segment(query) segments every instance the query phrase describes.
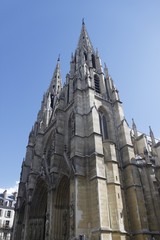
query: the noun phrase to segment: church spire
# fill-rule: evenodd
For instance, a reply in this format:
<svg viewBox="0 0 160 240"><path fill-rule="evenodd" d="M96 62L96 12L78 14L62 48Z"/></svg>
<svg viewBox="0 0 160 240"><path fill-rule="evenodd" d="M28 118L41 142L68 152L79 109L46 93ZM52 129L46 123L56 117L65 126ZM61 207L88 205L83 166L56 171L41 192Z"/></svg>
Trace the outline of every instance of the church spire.
<svg viewBox="0 0 160 240"><path fill-rule="evenodd" d="M62 87L61 73L60 68L60 56L59 54L57 61L56 67L54 71L53 75L49 88L49 92L53 93L54 95L57 94L55 95L59 94L60 91Z"/></svg>
<svg viewBox="0 0 160 240"><path fill-rule="evenodd" d="M41 109L38 115L38 121L41 122L40 126L48 126L49 122L50 122L51 118L53 112L58 98L61 90L62 88L62 84L60 68L60 57L59 55L57 62L54 72L52 77L51 82L47 91L44 95L42 103Z"/></svg>
<svg viewBox="0 0 160 240"><path fill-rule="evenodd" d="M95 51L93 47L90 39L83 19L82 22L82 26L78 43L74 56L74 58L72 54L70 65L70 73L71 83L73 80L74 84L74 89L79 88L83 89L84 88L91 87L95 89L95 93L100 94L102 94L105 98L106 96L106 89L104 76L103 72L103 68L101 62L98 51L99 50ZM72 87L71 87L69 91L73 93ZM76 76L75 80L74 76ZM65 82L69 82L68 80Z"/></svg>
<svg viewBox="0 0 160 240"><path fill-rule="evenodd" d="M84 22L84 18L82 21L82 26L80 35L77 48L78 49L82 50L83 48L85 51L89 51L90 50L91 52L95 52L94 51L91 41L87 32L86 27Z"/></svg>
<svg viewBox="0 0 160 240"><path fill-rule="evenodd" d="M47 99L48 97L47 104L47 109L49 110L50 108L54 108L56 102L60 92L62 88L61 72L60 69L60 57L59 55L57 62L56 67L54 71L53 75L49 88L47 92Z"/></svg>

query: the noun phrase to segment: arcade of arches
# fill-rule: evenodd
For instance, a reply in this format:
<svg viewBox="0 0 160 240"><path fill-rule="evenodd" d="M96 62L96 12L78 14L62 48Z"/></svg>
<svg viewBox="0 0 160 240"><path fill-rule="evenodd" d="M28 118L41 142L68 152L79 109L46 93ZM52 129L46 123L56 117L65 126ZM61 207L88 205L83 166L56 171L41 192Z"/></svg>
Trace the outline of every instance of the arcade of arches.
<svg viewBox="0 0 160 240"><path fill-rule="evenodd" d="M48 187L46 183L42 178L38 179L31 203L28 209L28 225L26 230L27 234L26 239L33 240L37 240L50 239L49 236L52 236L56 240L65 240L69 238L69 186L70 182L68 177L63 176L60 181L57 188L54 193L55 197L53 200L52 207L53 215L52 220L50 212L51 208L49 198L50 194L48 190ZM24 238L25 230L25 226L20 224L21 228L17 228L17 236L21 236L19 240ZM19 218L20 223L22 223L24 216L24 212L21 211ZM49 228L50 230L52 232L49 232ZM49 225L52 224L52 227Z"/></svg>

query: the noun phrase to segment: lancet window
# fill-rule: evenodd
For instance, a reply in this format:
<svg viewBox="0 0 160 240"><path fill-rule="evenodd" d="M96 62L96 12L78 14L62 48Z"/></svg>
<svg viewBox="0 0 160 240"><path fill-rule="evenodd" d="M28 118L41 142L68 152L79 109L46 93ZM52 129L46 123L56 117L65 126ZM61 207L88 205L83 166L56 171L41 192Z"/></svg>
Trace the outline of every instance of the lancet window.
<svg viewBox="0 0 160 240"><path fill-rule="evenodd" d="M52 93L50 96L50 107L53 108L54 99L54 95Z"/></svg>
<svg viewBox="0 0 160 240"><path fill-rule="evenodd" d="M94 54L92 54L92 64L93 68L96 68L96 63Z"/></svg>
<svg viewBox="0 0 160 240"><path fill-rule="evenodd" d="M105 116L104 113L100 112L99 115L100 129L103 140L108 139L109 138L108 134L108 130L107 121Z"/></svg>
<svg viewBox="0 0 160 240"><path fill-rule="evenodd" d="M96 75L95 74L94 79L95 91L98 93L100 93L100 81L98 76Z"/></svg>
<svg viewBox="0 0 160 240"><path fill-rule="evenodd" d="M69 125L70 135L69 133L71 139L74 135L75 133L75 114L72 112L69 119Z"/></svg>
<svg viewBox="0 0 160 240"><path fill-rule="evenodd" d="M70 155L71 151L71 141L75 134L75 115L73 111L70 115L68 125L68 152Z"/></svg>
<svg viewBox="0 0 160 240"><path fill-rule="evenodd" d="M85 61L87 61L87 56L86 51L85 53L84 51Z"/></svg>

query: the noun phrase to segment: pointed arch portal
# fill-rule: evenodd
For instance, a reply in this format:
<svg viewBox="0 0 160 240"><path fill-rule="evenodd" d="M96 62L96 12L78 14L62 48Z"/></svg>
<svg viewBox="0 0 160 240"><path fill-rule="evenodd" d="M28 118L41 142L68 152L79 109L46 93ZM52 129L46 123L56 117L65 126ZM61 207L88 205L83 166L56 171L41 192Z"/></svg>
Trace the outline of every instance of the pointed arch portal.
<svg viewBox="0 0 160 240"><path fill-rule="evenodd" d="M54 225L54 239L57 240L68 240L69 238L70 220L69 211L70 193L70 182L68 177L64 176L61 180L58 187L55 202Z"/></svg>
<svg viewBox="0 0 160 240"><path fill-rule="evenodd" d="M47 201L48 187L46 183L43 179L39 179L37 182L30 207L29 216L27 239L32 240L41 240L48 239L47 220ZM53 229L52 236L55 240L69 240L70 230L70 181L68 177L67 176L63 176L59 183L58 187L55 193L54 207L53 212L53 225L49 227Z"/></svg>
<svg viewBox="0 0 160 240"><path fill-rule="evenodd" d="M29 216L28 235L28 239L33 240L44 240L45 238L45 227L46 219L47 201L47 194L48 190L46 182L42 179L39 179L36 186L33 197L32 202L30 206Z"/></svg>

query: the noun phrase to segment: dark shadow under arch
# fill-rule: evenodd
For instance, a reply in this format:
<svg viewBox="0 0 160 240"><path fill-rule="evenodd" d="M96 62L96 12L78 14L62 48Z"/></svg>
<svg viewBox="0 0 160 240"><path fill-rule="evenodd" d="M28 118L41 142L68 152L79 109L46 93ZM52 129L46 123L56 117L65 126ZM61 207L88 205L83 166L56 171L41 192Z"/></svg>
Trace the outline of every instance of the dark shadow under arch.
<svg viewBox="0 0 160 240"><path fill-rule="evenodd" d="M69 234L70 222L69 212L70 186L70 181L68 177L64 176L63 177L60 182L58 187L55 201L54 226L54 239L57 240L66 240L69 238Z"/></svg>
<svg viewBox="0 0 160 240"><path fill-rule="evenodd" d="M30 205L29 217L28 236L30 240L41 240L45 239L45 228L46 220L47 202L47 198L48 188L46 182L41 178L40 177L37 181L37 182L33 195L32 201Z"/></svg>
<svg viewBox="0 0 160 240"><path fill-rule="evenodd" d="M46 182L41 178L39 178L37 182L35 190L33 194L32 202L30 208L30 217L44 217L46 213L47 199L47 194L48 188Z"/></svg>

